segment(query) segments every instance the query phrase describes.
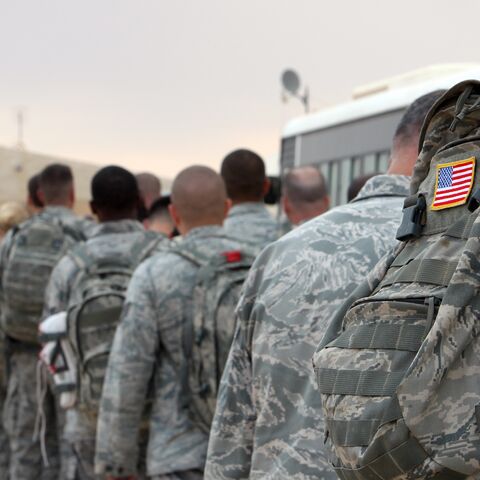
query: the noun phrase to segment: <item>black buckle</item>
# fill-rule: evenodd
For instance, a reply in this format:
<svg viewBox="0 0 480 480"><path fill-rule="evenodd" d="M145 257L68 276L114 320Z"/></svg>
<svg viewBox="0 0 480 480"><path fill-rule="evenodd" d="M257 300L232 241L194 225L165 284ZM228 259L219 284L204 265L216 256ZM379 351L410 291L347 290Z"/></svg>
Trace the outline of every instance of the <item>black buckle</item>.
<svg viewBox="0 0 480 480"><path fill-rule="evenodd" d="M468 203L468 209L470 212L474 212L480 205L480 188L477 188L473 193Z"/></svg>
<svg viewBox="0 0 480 480"><path fill-rule="evenodd" d="M419 237L424 226L424 214L426 211L426 201L424 195L420 194L416 197L408 197L405 201L404 205L402 222L399 228L398 227L396 238L400 241L407 241ZM412 200L416 202L411 205Z"/></svg>

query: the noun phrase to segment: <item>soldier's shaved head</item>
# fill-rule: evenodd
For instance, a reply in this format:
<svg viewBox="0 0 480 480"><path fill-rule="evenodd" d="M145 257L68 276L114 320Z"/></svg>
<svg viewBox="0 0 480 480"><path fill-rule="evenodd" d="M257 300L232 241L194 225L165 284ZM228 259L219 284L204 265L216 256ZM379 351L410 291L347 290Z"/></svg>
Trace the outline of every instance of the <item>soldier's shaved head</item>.
<svg viewBox="0 0 480 480"><path fill-rule="evenodd" d="M136 174L136 178L141 197L144 203L147 210L150 208L154 201L160 197L161 193L161 183L160 179L156 176L152 174L147 172Z"/></svg>
<svg viewBox="0 0 480 480"><path fill-rule="evenodd" d="M172 203L170 209L175 222L181 233L186 233L186 231L199 226L218 225L222 224L228 210L229 201L228 203L225 184L220 175L210 168L203 166L192 166L179 173L175 179L172 186L171 199Z"/></svg>
<svg viewBox="0 0 480 480"><path fill-rule="evenodd" d="M391 159L388 174L394 174L411 175L418 155L418 148L420 133L423 123L430 109L434 104L443 94L445 90L437 90L422 96L415 100L407 109L401 119L397 127L393 140Z"/></svg>
<svg viewBox="0 0 480 480"><path fill-rule="evenodd" d="M325 212L329 206L328 194L325 180L321 172L315 166L305 166L290 170L285 176L283 182L283 197L282 201L285 212L291 223L295 225L313 218Z"/></svg>

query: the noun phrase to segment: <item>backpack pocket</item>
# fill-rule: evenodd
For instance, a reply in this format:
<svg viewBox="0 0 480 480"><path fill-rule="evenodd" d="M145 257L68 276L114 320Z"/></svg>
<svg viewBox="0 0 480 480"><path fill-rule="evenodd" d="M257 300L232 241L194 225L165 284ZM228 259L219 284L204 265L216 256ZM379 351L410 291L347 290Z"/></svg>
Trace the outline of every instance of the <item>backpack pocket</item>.
<svg viewBox="0 0 480 480"><path fill-rule="evenodd" d="M371 300L358 303L351 308L346 315L340 335L315 354L315 370L324 408L326 427L326 439L330 439L332 462L340 478L368 479L372 478L393 479L420 466L429 459L426 453L410 432L405 424L396 394L398 387L408 373L410 367L429 330L437 308L432 298L414 298L402 300Z"/></svg>
<svg viewBox="0 0 480 480"><path fill-rule="evenodd" d="M84 300L82 304L70 310L69 317L73 323L69 331L74 337L71 341L75 348L78 361L79 405L83 410L97 413L102 393L103 385L112 343L121 314L124 300L124 295L117 292L103 292Z"/></svg>

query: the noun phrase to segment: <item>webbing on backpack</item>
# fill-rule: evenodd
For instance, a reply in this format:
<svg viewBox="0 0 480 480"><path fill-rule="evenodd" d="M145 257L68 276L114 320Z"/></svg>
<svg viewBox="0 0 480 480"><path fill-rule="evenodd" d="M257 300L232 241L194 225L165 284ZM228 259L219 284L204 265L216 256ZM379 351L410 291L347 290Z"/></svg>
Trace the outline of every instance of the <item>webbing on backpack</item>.
<svg viewBox="0 0 480 480"><path fill-rule="evenodd" d="M365 478L373 480L392 480L398 476L407 474L416 467L422 464L428 457L426 452L415 438L411 437L409 439L397 447L380 456L366 466L355 469L350 469L342 467L334 467L335 472L341 480L357 480L360 478ZM467 476L445 468L444 470L428 478L431 480L464 480Z"/></svg>
<svg viewBox="0 0 480 480"><path fill-rule="evenodd" d="M193 291L192 312L192 321L186 323L183 334L183 344L186 358L189 360L182 378L187 378L190 395L189 410L195 424L208 434L215 407L218 387L235 328L235 319L234 310L239 298L239 290L253 261L253 257L248 254L237 250L213 255L206 255L201 252L180 245L171 250L197 266L196 281Z"/></svg>
<svg viewBox="0 0 480 480"><path fill-rule="evenodd" d="M375 324L373 325L361 325L350 329L344 332L332 342L329 343L329 347L364 349L390 349L401 350L417 352L423 340L424 327L417 325L404 324L400 325L388 324Z"/></svg>
<svg viewBox="0 0 480 480"><path fill-rule="evenodd" d="M82 245L71 252L70 256L77 265L80 272L76 279L73 289L77 291L77 302L69 306L68 315L68 335L76 357L78 376L78 385L77 406L86 413L96 415L99 403L112 342L121 314L129 281L137 265L154 251L161 238L152 232L145 232L131 248L128 258L110 255L97 257L89 251L89 245Z"/></svg>
<svg viewBox="0 0 480 480"><path fill-rule="evenodd" d="M478 319L480 312L480 268L478 263L480 247L480 222L477 213L468 213L480 204L480 194L473 194L474 200L469 203L470 193L480 191L480 81L455 86L433 107L422 130L422 151L417 161L411 185L411 197L405 202L404 219L398 233L403 243L375 269L351 297L331 323L314 357L315 370L322 401L331 461L339 478L346 480L434 479L438 480L475 478L479 475L480 441L480 386Z"/></svg>

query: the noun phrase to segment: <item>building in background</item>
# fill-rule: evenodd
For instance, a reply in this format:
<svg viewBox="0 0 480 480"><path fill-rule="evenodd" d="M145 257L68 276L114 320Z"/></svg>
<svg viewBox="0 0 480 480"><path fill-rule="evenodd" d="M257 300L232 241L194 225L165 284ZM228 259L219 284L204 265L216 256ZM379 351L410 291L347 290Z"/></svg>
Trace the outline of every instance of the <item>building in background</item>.
<svg viewBox="0 0 480 480"><path fill-rule="evenodd" d="M90 182L92 177L101 166L79 161L41 154L31 152L23 149L0 147L0 177L1 181L0 194L0 205L8 201L16 201L25 202L27 197L27 183L30 177L39 172L47 165L53 163L61 163L71 166L74 176L76 198L75 211L80 214L90 214L89 204L90 198ZM162 187L165 191L169 190L171 182L162 178Z"/></svg>

